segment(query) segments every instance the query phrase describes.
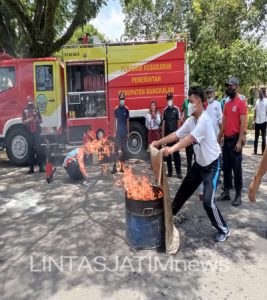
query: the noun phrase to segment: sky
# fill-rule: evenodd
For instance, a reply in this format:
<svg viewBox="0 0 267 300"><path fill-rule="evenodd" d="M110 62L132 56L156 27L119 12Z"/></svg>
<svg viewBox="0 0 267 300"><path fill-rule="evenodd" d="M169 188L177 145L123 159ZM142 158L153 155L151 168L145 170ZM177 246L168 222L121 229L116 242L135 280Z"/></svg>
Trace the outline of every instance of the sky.
<svg viewBox="0 0 267 300"><path fill-rule="evenodd" d="M108 0L107 2L107 6L103 6L100 10L100 12L95 19L94 19L90 22L99 32L103 34L109 39L113 41L120 40L121 37L124 31L124 25L123 23L124 15L122 12L122 8L120 3L119 0Z"/></svg>

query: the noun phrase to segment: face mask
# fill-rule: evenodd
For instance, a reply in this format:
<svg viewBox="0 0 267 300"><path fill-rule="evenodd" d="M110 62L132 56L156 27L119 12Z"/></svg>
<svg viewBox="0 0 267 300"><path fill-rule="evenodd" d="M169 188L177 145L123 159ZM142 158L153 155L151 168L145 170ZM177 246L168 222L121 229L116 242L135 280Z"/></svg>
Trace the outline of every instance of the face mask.
<svg viewBox="0 0 267 300"><path fill-rule="evenodd" d="M215 100L213 98L207 98L208 103L211 103Z"/></svg>
<svg viewBox="0 0 267 300"><path fill-rule="evenodd" d="M120 106L124 106L124 104L125 100L121 99L120 102Z"/></svg>
<svg viewBox="0 0 267 300"><path fill-rule="evenodd" d="M227 90L225 91L227 96L228 96L232 99L234 99L236 95L236 91L234 89L230 88L227 88L229 89L225 89Z"/></svg>
<svg viewBox="0 0 267 300"><path fill-rule="evenodd" d="M31 102L29 102L27 106L29 110L30 109L34 109L34 104Z"/></svg>
<svg viewBox="0 0 267 300"><path fill-rule="evenodd" d="M168 100L167 103L169 107L173 106L173 100Z"/></svg>

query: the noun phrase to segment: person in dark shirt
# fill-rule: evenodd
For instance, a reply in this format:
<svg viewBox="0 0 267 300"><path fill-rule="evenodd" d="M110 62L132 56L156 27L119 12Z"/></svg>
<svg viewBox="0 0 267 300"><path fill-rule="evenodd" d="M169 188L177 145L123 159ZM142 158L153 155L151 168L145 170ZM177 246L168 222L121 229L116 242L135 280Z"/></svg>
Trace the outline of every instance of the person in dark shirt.
<svg viewBox="0 0 267 300"><path fill-rule="evenodd" d="M119 105L115 108L114 112L115 124L115 160L111 174L117 173L117 169L116 164L117 160L120 160L121 164L121 167L124 162L126 158L126 151L127 139L129 132L129 111L127 107L125 105L125 97L124 93L120 93L119 96ZM122 153L123 154L119 156L119 151L120 149ZM123 172L122 166L120 172L121 171Z"/></svg>
<svg viewBox="0 0 267 300"><path fill-rule="evenodd" d="M34 166L35 162L38 163L40 172L45 172L45 171L42 164L42 158L43 158L41 146L41 128L40 124L42 123L42 117L38 109L36 109L33 102L31 97L29 95L28 99L28 103L22 113L22 123L27 129L30 134L30 151L31 155L30 162L30 168L27 174L31 174L34 173Z"/></svg>
<svg viewBox="0 0 267 300"><path fill-rule="evenodd" d="M164 110L163 114L162 135L163 137L168 135L174 132L179 128L179 124L180 114L178 107L174 106L173 101L173 94L168 92L167 97L167 106ZM181 166L181 158L179 152L180 151L173 152L173 158L178 179L182 179ZM166 159L167 161L168 172L167 176L170 177L172 176L172 157L170 154ZM168 144L169 148L175 144Z"/></svg>

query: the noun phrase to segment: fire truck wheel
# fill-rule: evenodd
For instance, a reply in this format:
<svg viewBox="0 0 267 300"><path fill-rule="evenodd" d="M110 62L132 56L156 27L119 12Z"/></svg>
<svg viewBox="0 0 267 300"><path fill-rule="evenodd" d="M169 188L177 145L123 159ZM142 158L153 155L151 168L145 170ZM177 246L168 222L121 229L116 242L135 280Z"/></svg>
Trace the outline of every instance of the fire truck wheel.
<svg viewBox="0 0 267 300"><path fill-rule="evenodd" d="M142 157L140 156L144 153L146 145L146 132L145 127L141 124L137 122L131 122L130 125L130 132L127 145L127 149L129 153L130 156L135 157Z"/></svg>
<svg viewBox="0 0 267 300"><path fill-rule="evenodd" d="M12 129L8 135L6 141L6 148L8 157L11 162L17 165L25 165L29 161L30 155L30 146L29 148L30 140L29 134L24 128L20 127L15 127L17 128Z"/></svg>

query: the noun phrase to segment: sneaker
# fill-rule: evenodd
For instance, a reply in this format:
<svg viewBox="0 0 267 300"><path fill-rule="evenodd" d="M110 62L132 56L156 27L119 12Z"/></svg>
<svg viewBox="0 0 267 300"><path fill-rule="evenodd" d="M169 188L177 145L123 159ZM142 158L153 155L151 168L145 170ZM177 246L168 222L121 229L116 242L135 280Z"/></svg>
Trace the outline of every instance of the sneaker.
<svg viewBox="0 0 267 300"><path fill-rule="evenodd" d="M172 177L172 174L168 173L167 176L168 177Z"/></svg>
<svg viewBox="0 0 267 300"><path fill-rule="evenodd" d="M224 190L218 198L217 200L220 201L227 201L231 200L229 190Z"/></svg>
<svg viewBox="0 0 267 300"><path fill-rule="evenodd" d="M236 206L240 206L242 202L241 194L240 193L236 193L234 200L232 205L238 207Z"/></svg>
<svg viewBox="0 0 267 300"><path fill-rule="evenodd" d="M182 179L183 178L181 172L179 173L177 173L177 177L178 179Z"/></svg>
<svg viewBox="0 0 267 300"><path fill-rule="evenodd" d="M257 155L257 153L255 152L253 152L252 155Z"/></svg>
<svg viewBox="0 0 267 300"><path fill-rule="evenodd" d="M222 242L226 240L230 235L230 230L228 229L227 233L217 232L214 237L214 238L216 242Z"/></svg>
<svg viewBox="0 0 267 300"><path fill-rule="evenodd" d="M26 174L33 174L34 173L34 169L32 168L29 169L31 170L28 170Z"/></svg>

